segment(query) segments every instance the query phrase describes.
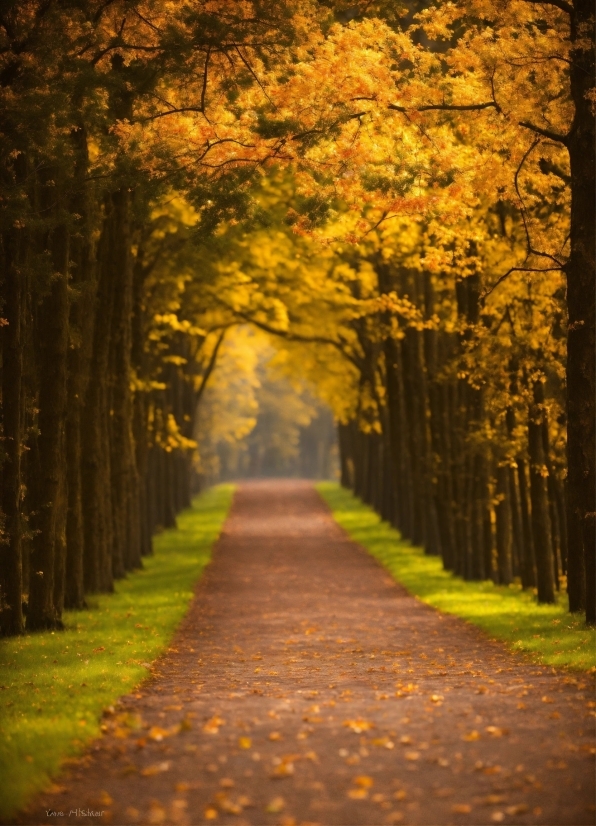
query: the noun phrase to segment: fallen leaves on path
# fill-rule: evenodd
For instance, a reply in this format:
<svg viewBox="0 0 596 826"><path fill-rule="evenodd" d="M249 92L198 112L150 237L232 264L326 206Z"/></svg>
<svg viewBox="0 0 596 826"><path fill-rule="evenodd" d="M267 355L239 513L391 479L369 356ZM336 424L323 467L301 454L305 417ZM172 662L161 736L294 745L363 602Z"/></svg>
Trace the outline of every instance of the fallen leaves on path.
<svg viewBox="0 0 596 826"><path fill-rule="evenodd" d="M350 728L354 732L358 734L371 729L375 728L375 724L369 721L359 718L354 720L347 720L343 722L343 726Z"/></svg>

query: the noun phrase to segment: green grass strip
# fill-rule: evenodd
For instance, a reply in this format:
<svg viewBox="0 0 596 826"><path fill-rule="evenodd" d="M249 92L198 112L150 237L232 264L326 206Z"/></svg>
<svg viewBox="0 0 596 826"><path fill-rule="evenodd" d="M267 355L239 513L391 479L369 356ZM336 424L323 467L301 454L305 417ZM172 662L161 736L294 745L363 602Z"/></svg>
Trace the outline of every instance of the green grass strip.
<svg viewBox="0 0 596 826"><path fill-rule="evenodd" d="M491 636L506 641L513 650L525 652L536 663L585 671L596 668L596 630L587 627L580 616L567 613L567 596L562 594L557 605L538 605L533 594L522 590L520 585L498 586L489 581L467 582L445 571L439 558L425 555L423 550L402 539L398 531L385 522L369 507L335 482L317 483L317 489L329 506L337 523L358 543L364 547L386 567L394 578L412 594L440 611L458 616L480 627Z"/></svg>
<svg viewBox="0 0 596 826"><path fill-rule="evenodd" d="M100 717L103 709L136 687L147 676L148 666L164 650L188 608L195 584L209 559L212 546L219 534L232 501L233 485L220 485L199 496L191 508L178 516L178 528L165 531L154 539L155 554L144 559L144 568L117 582L115 593L90 599L90 610L65 613L66 631L33 634L0 642L0 816L6 818L25 805L31 796L49 786L65 759L78 755L99 732Z"/></svg>

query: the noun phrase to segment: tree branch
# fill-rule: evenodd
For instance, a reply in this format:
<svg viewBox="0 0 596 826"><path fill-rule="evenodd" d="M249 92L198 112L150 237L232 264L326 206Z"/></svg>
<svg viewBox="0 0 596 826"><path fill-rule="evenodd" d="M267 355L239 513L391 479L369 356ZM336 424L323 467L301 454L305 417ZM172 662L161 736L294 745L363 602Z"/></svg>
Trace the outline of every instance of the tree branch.
<svg viewBox="0 0 596 826"><path fill-rule="evenodd" d="M574 14L574 10L573 6L564 0L524 0L524 2L530 3L534 5L548 5L553 6L567 13L568 15L573 16Z"/></svg>
<svg viewBox="0 0 596 826"><path fill-rule="evenodd" d="M389 104L388 108L399 112L406 113L413 111L477 111L492 108L499 109L498 104L494 101L489 101L484 103L455 105L456 104L441 104L407 107L400 106L396 104Z"/></svg>
<svg viewBox="0 0 596 826"><path fill-rule="evenodd" d="M212 353L208 364L204 373L199 387L195 394L195 406L198 405L205 389L208 381L215 367L218 353L228 328L226 326L220 334Z"/></svg>
<svg viewBox="0 0 596 826"><path fill-rule="evenodd" d="M544 272L561 271L564 266L557 266L545 268L535 268L525 267L512 267L505 273L498 278L497 281L480 296L480 300L483 305L485 300L512 272Z"/></svg>
<svg viewBox="0 0 596 826"><path fill-rule="evenodd" d="M568 135L564 135L548 130L544 129L526 121L521 121L518 125L529 129L535 133L553 141L558 142L566 146L568 145ZM530 0L523 0L526 2L530 2Z"/></svg>

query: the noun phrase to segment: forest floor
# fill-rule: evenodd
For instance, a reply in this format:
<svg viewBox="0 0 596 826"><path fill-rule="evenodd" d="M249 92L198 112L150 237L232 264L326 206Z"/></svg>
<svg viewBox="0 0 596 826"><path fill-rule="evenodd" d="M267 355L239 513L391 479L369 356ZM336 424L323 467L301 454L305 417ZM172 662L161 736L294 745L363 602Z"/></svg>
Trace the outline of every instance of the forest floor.
<svg viewBox="0 0 596 826"><path fill-rule="evenodd" d="M537 824L578 826L594 823L594 729L592 677L533 665L464 621L435 611L407 594L379 564L338 527L311 483L273 480L240 485L212 560L196 590L196 597L167 654L155 663L151 679L105 714L104 734L83 758L72 762L56 787L40 798L14 823L204 824L429 824Z"/></svg>

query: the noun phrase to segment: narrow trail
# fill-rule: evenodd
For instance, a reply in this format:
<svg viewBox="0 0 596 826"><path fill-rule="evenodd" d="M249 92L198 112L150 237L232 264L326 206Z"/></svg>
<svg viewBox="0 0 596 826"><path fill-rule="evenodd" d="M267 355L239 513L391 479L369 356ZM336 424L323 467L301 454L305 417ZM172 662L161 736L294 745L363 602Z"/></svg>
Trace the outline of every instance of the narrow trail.
<svg viewBox="0 0 596 826"><path fill-rule="evenodd" d="M279 481L249 482L239 488L230 515L191 608L168 653L155 666L153 676L138 693L127 696L105 720L106 733L61 780L61 786L35 803L20 823L260 824L460 824L529 823L577 826L594 823L593 713L591 679L532 666L459 620L438 614L406 594L373 559L344 535L309 482ZM105 812L102 816L68 814L75 809Z"/></svg>

